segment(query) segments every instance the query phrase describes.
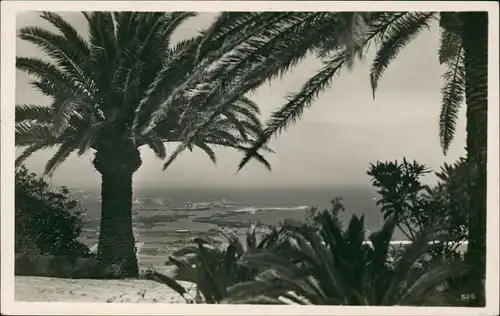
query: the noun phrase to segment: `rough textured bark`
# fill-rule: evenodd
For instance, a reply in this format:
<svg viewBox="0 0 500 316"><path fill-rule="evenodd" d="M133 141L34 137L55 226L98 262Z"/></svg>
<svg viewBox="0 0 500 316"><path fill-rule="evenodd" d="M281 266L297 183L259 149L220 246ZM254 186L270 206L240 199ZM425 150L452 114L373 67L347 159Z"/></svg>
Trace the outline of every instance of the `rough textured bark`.
<svg viewBox="0 0 500 316"><path fill-rule="evenodd" d="M487 179L486 175L487 141L487 81L488 59L487 55L488 49L488 17L486 12L463 12L462 16L463 20L463 41L465 56L464 60L466 75L465 79L466 101L467 108L466 112L467 120L467 158L471 173L469 188L470 196L469 213L469 231L468 260L474 269L472 276L471 292L475 294L478 299L473 304L484 306L484 284L486 257L486 197Z"/></svg>
<svg viewBox="0 0 500 316"><path fill-rule="evenodd" d="M135 250L135 240L133 232L132 219L132 177L134 173L141 165L141 160L139 151L130 143L114 143L112 147L97 151L93 162L96 169L100 172L102 177L101 194L102 201L101 210L101 218L98 251L97 253L98 259L110 264L119 264L121 267L121 277L138 277L138 265Z"/></svg>

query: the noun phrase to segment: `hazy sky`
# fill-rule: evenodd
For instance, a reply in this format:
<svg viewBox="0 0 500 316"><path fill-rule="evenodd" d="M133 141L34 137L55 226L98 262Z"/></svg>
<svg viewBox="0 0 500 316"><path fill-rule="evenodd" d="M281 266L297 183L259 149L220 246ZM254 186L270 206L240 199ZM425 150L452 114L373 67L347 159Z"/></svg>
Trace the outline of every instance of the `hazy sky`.
<svg viewBox="0 0 500 316"><path fill-rule="evenodd" d="M456 136L446 158L441 152L438 135L438 125L442 68L439 64L437 56L439 31L435 25L431 30L423 33L403 51L385 74L380 84L375 100L373 100L369 82L369 67L373 51L365 62L357 61L352 71L344 71L306 112L300 122L271 142L271 146L277 153L268 156L273 168L272 173L254 161L240 172L235 173L242 154L228 149L215 149L219 161L215 166L202 151L184 152L165 172L161 171L163 162L155 157L148 147L141 148L143 164L134 177L134 187L201 185L215 186L314 185L370 184L366 171L371 161L400 159L404 156L419 161L437 170L444 161L451 162L465 154L465 115L464 106L460 114ZM261 107L264 119L274 110L285 103L284 96L288 93L298 91L304 82L321 67L321 63L313 57L309 57L282 79L262 87L250 96ZM52 179L53 184L84 188L99 187L100 175L92 166L93 153L89 153L80 157L72 156L56 171ZM16 85L16 103L48 104L48 100L29 86L29 76L17 70ZM174 36L176 40L192 36L211 22L215 14L204 13L198 17L185 23ZM36 154L26 161L27 167L39 173L54 150L47 150ZM25 13L17 16L17 28L31 25L51 27L35 13ZM17 39L16 46L18 56L44 56L35 46ZM62 13L86 38L87 34L86 20L78 13ZM171 150L177 144L170 144Z"/></svg>

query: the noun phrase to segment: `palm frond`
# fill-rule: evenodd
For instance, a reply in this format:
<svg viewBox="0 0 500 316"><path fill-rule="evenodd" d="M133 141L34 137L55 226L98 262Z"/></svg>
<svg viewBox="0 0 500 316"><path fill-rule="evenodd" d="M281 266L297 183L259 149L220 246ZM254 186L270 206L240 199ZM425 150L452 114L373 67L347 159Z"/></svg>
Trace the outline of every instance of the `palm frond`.
<svg viewBox="0 0 500 316"><path fill-rule="evenodd" d="M196 49L199 40L195 41L191 41L180 50L173 55L169 57L167 61L161 70L157 72L154 80L150 84L135 110L135 115L132 129L135 131L139 129L141 123L140 118L144 114L146 106L152 103L152 99L161 91L162 95L170 95L167 99L159 105L155 104L151 105L157 108L161 108L161 111L168 112L170 108L170 103L174 101L178 93L186 89L188 83L181 87L174 88L171 84L165 84L173 78L169 77L180 67L184 66L186 62L186 54ZM153 130L153 126L150 128L144 129L141 134L147 134L149 130ZM198 69L197 75L201 74L202 69ZM150 117L148 109L148 119ZM161 119L157 118L155 119L159 121ZM175 91L176 95L172 95Z"/></svg>
<svg viewBox="0 0 500 316"><path fill-rule="evenodd" d="M43 149L50 148L56 145L57 143L52 142L48 141L42 141L34 143L33 143L27 148L23 151L21 155L20 155L16 158L15 163L16 168L22 165L24 161L37 151Z"/></svg>
<svg viewBox="0 0 500 316"><path fill-rule="evenodd" d="M15 124L15 140L16 146L25 146L33 144L31 143L42 142L48 140L54 140L52 133L53 129L53 124L51 123L40 121L23 121Z"/></svg>
<svg viewBox="0 0 500 316"><path fill-rule="evenodd" d="M123 52L125 48L127 48L133 38L133 35L135 30L134 21L136 21L137 17L141 12L123 11L120 12L113 12L114 19L116 23L116 30L115 34L117 46Z"/></svg>
<svg viewBox="0 0 500 316"><path fill-rule="evenodd" d="M44 170L44 174L51 176L57 167L65 161L70 155L73 152L78 148L78 143L74 140L70 141L66 141L62 143L57 151L54 156L49 159L46 165Z"/></svg>
<svg viewBox="0 0 500 316"><path fill-rule="evenodd" d="M196 66L191 73L189 77L184 80L181 84L176 86L169 94L165 101L158 105L156 110L151 115L149 123L142 131L143 134L153 129L158 121L161 120L170 107L171 104L180 92L184 91L196 81L207 68L230 51L248 39L284 17L292 14L288 12L281 13L276 13L267 19L263 19L261 23L244 34L226 40L224 44L221 48L210 53L210 58ZM145 99L145 103L150 98L151 94L156 93L154 88L148 91ZM138 129L138 122L134 122L134 130ZM159 78L155 81L160 81L164 78Z"/></svg>
<svg viewBox="0 0 500 316"><path fill-rule="evenodd" d="M239 33L244 26L252 19L255 14L243 12L222 12L207 30L204 31L204 38L196 50L195 61L198 62L202 56L202 52L206 52L207 48L206 47L208 42L214 43L218 39L229 37L233 36Z"/></svg>
<svg viewBox="0 0 500 316"><path fill-rule="evenodd" d="M418 233L418 235L413 242L406 247L405 251L396 266L395 270L397 273L391 281L391 284L388 289L384 294L383 302L388 302L396 293L399 290L414 266L416 261L421 258L424 254L428 253L429 248L432 247L432 243L447 240L451 235L447 232L442 232L432 226Z"/></svg>
<svg viewBox="0 0 500 316"><path fill-rule="evenodd" d="M462 30L462 20L459 15L459 12L440 12L439 15L440 37L440 45L438 53L440 63L442 64L455 57L459 53L461 45L462 40L461 36Z"/></svg>
<svg viewBox="0 0 500 316"><path fill-rule="evenodd" d="M52 134L53 132L54 137L58 137L62 135L66 129L70 127L70 121L72 117L83 118L83 114L82 107L89 106L86 102L80 98L74 98L70 99L67 99L61 106L56 114L53 125Z"/></svg>
<svg viewBox="0 0 500 316"><path fill-rule="evenodd" d="M18 123L24 121L28 121L35 120L41 122L43 121L48 122L53 119L54 113L53 115L53 110L49 107L40 105L30 104L23 104L19 105L16 105L15 110L15 122Z"/></svg>
<svg viewBox="0 0 500 316"><path fill-rule="evenodd" d="M64 35L68 42L69 46L73 46L77 48L84 56L90 56L90 48L88 44L78 33L74 27L65 20L58 14L54 12L50 11L46 11L41 14L41 18L49 22L53 25Z"/></svg>
<svg viewBox="0 0 500 316"><path fill-rule="evenodd" d="M164 284L168 286L169 288L173 289L180 295L184 297L185 294L187 294L187 290L180 284L175 280L168 276L157 272L152 270L148 270L143 274L143 278Z"/></svg>
<svg viewBox="0 0 500 316"><path fill-rule="evenodd" d="M54 34L42 28L36 27L24 27L19 30L18 36L22 39L39 46L48 56L53 58L58 66L62 68L71 81L70 81L73 86L78 86L88 97L91 93L90 80L88 76L89 70L82 68L85 64L86 59L89 55L84 55L85 52L78 51L76 46L72 45L64 36Z"/></svg>
<svg viewBox="0 0 500 316"><path fill-rule="evenodd" d="M215 153L206 143L202 142L197 142L195 143L194 143L197 147L203 150L214 164L218 163L217 162L217 159Z"/></svg>
<svg viewBox="0 0 500 316"><path fill-rule="evenodd" d="M157 137L148 137L146 141L147 145L151 148L158 158L163 159L166 157L166 148L164 143L161 138Z"/></svg>
<svg viewBox="0 0 500 316"><path fill-rule="evenodd" d="M244 105L245 108L249 110L256 115L260 115L261 114L260 107L254 101L247 97L243 97L239 99L237 103L243 105Z"/></svg>
<svg viewBox="0 0 500 316"><path fill-rule="evenodd" d="M266 125L263 134L256 141L239 164L238 170L241 170L255 154L258 150L270 140L272 136L287 128L290 125L295 123L301 116L305 108L310 106L313 101L317 98L318 94L329 86L332 79L339 71L346 61L344 53L339 53L335 58L327 62L321 71L312 77L302 88L300 92L293 95L288 98L289 102L280 109L272 114Z"/></svg>
<svg viewBox="0 0 500 316"><path fill-rule="evenodd" d="M167 27L165 27L162 31L162 37L165 38L170 39L170 38L175 30L183 23L192 18L196 17L199 14L196 12L192 12L184 11L182 12L171 12L170 15L171 18L169 23ZM167 47L170 42L171 41L167 41Z"/></svg>
<svg viewBox="0 0 500 316"><path fill-rule="evenodd" d="M364 44L363 38L367 29L367 25L365 21L364 14L359 12L344 12L340 14L341 19L344 23L345 28L343 32L345 37L344 41L346 58L348 67L352 69L353 62L356 54Z"/></svg>
<svg viewBox="0 0 500 316"><path fill-rule="evenodd" d="M107 122L99 122L91 124L83 131L83 135L78 149L78 156L83 155L88 149L92 148L97 149L98 141L101 133Z"/></svg>
<svg viewBox="0 0 500 316"><path fill-rule="evenodd" d="M444 154L446 155L455 133L457 120L458 120L458 113L464 101L465 93L465 70L463 62L463 53L460 48L458 53L450 60L449 58L446 63L447 68L443 76L444 84L442 88L442 102L439 123L439 134L441 146Z"/></svg>
<svg viewBox="0 0 500 316"><path fill-rule="evenodd" d="M378 83L384 72L392 61L396 58L397 54L419 34L424 28L428 28L434 13L430 12L415 12L397 20L387 29L384 40L380 45L373 62L370 71L370 80L374 99L378 84Z"/></svg>
<svg viewBox="0 0 500 316"><path fill-rule="evenodd" d="M440 37L440 45L438 53L439 59L440 64L443 64L455 59L459 55L461 51L461 38L460 34L455 33L451 32L442 27Z"/></svg>
<svg viewBox="0 0 500 316"><path fill-rule="evenodd" d="M91 68L92 79L99 88L99 94L102 99L112 97L103 91L111 92L112 90L111 84L113 76L113 69L116 61L115 59L117 52L117 42L115 34L115 26L113 17L111 12L82 12L88 22L91 48Z"/></svg>
<svg viewBox="0 0 500 316"><path fill-rule="evenodd" d="M37 77L41 79L43 83L49 87L54 91L54 88L60 91L65 92L69 94L75 87L71 84L71 80L65 73L61 71L54 65L52 63L35 58L20 57L16 57L16 68L29 74Z"/></svg>
<svg viewBox="0 0 500 316"><path fill-rule="evenodd" d="M417 280L403 290L400 295L396 304L401 305L413 305L420 304L428 299L429 293L444 283L449 279L453 277L459 277L468 274L470 269L463 263L459 261L453 262L445 262L433 265L431 270L421 274Z"/></svg>

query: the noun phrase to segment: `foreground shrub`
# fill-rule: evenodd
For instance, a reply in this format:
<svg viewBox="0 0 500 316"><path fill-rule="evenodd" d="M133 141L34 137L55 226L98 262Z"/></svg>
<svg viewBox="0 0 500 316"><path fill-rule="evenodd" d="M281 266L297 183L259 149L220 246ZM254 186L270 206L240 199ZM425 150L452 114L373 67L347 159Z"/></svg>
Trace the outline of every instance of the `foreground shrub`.
<svg viewBox="0 0 500 316"><path fill-rule="evenodd" d="M430 269L423 269L416 264L431 248L429 241L446 238L447 234L438 234L433 231L425 231L416 236L414 243L404 248L400 259L392 266L387 265L391 239L397 222L392 215L387 220L381 230L370 235L371 245L365 243L364 218L353 216L345 232L337 223L331 213L323 212L314 218L319 226L312 228L307 225L283 227L290 232L287 247L281 252L262 250L252 250L242 256L241 264L250 268L265 267L265 270L256 276L255 280L234 285L227 290L228 296L224 303L264 303L283 304L284 298L291 302L300 304L335 305L461 305L461 299L446 289L446 283L450 278L466 274L468 268L459 260L444 260L440 262L433 262Z"/></svg>
<svg viewBox="0 0 500 316"><path fill-rule="evenodd" d="M53 191L44 179L29 171L23 165L16 171L15 182L15 275L72 278L113 278L119 275L119 270L115 265L111 266L104 265L93 257L88 247L77 240L82 231L84 223L83 210L77 201L71 198L69 190L63 187L60 191Z"/></svg>
<svg viewBox="0 0 500 316"><path fill-rule="evenodd" d="M208 239L195 238L192 245L180 249L172 254L166 264L176 266L175 276L172 278L150 270L144 274L145 278L163 283L178 292L183 298L188 291L176 281L186 281L196 284L198 293L196 302L219 303L228 295L227 290L230 286L251 280L263 269L259 267L245 267L238 262L246 252L257 249L266 249L277 252L284 242L283 236L280 230L273 228L258 241L254 225L247 233L245 246L236 235L230 232L219 232L227 240L227 245L221 247L217 241Z"/></svg>
<svg viewBox="0 0 500 316"><path fill-rule="evenodd" d="M377 201L385 218L393 215L397 221L397 226L408 239L413 241L418 233L430 226L438 225L449 232L450 239L440 247L434 250L434 256L444 256L450 258L461 256L457 249L467 238L467 216L468 195L466 186L468 173L466 160L462 158L452 165L444 164L439 172L435 173L439 183L433 187L421 184L421 179L431 172L426 166L415 161L410 162L405 159L401 162L378 162L371 165L367 173L372 179L372 185L376 188L381 198Z"/></svg>
<svg viewBox="0 0 500 316"><path fill-rule="evenodd" d="M31 253L17 253L15 259L15 275L24 276L54 277L59 278L82 279L115 279L120 277L119 265L107 265L92 257L71 257L65 256L43 255Z"/></svg>
<svg viewBox="0 0 500 316"><path fill-rule="evenodd" d="M35 175L23 166L16 170L15 181L15 252L33 252L43 255L68 256L90 256L89 248L76 240L81 233L84 223L83 210L77 201L71 198L68 189L64 188L57 192L51 191L48 183L42 178Z"/></svg>

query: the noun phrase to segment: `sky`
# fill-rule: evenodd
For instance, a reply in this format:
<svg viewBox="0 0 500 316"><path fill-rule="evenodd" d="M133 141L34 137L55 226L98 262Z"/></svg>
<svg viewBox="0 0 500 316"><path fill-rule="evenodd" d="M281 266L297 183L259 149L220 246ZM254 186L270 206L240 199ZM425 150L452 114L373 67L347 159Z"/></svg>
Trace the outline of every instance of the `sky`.
<svg viewBox="0 0 500 316"><path fill-rule="evenodd" d="M438 122L441 99L441 76L444 70L439 64L437 55L439 34L438 25L433 25L403 50L383 76L374 101L369 81L369 69L373 51L363 61L357 60L352 70L344 70L309 108L298 123L273 139L269 146L276 152L267 156L272 166L271 172L256 162L251 162L241 171L236 173L242 154L229 149L219 148L215 149L218 161L215 166L202 151L184 152L167 170L162 171L163 163L146 147L141 148L143 164L134 176L134 188L194 186L228 187L283 186L344 186L370 185L366 172L371 162L392 160L405 158L420 162L437 171L444 162L452 162L465 154L465 105L461 110L454 140L446 157L441 151L438 134ZM261 87L249 96L260 106L264 120L275 110L285 103L285 95L295 92L321 67L321 62L311 55L285 76ZM93 152L81 156L72 156L57 169L50 181L55 185L83 188L100 188L100 175L92 166ZM16 104L48 104L49 100L33 89L29 84L31 78L26 74L16 70ZM203 13L184 24L175 32L173 42L192 36L210 24L217 13ZM50 25L32 11L17 15L17 28L28 26L38 26L53 30ZM42 173L45 163L56 150L45 150L35 154L26 161L26 166L34 172ZM17 38L16 43L16 56L45 57L37 47ZM61 12L63 16L86 38L88 25L80 13ZM174 151L176 144L171 143L168 148Z"/></svg>

